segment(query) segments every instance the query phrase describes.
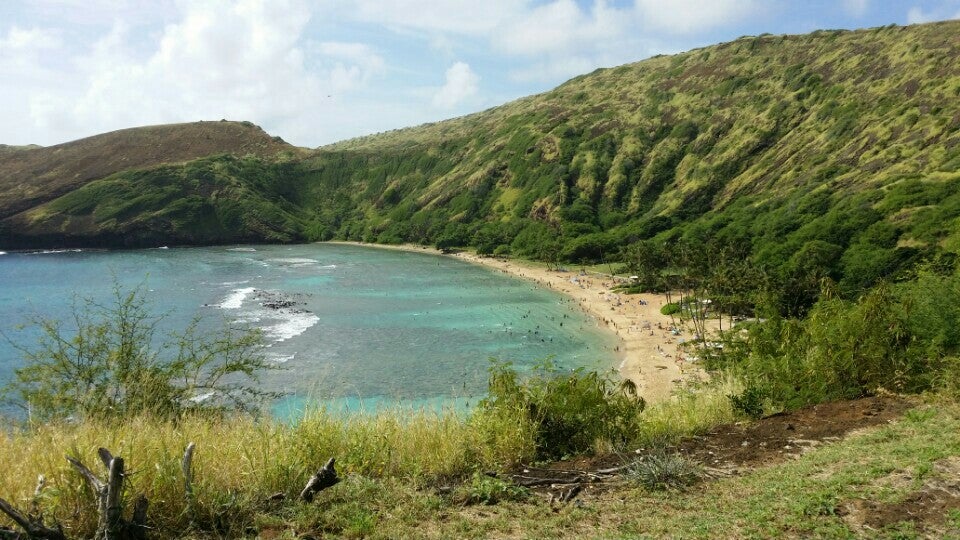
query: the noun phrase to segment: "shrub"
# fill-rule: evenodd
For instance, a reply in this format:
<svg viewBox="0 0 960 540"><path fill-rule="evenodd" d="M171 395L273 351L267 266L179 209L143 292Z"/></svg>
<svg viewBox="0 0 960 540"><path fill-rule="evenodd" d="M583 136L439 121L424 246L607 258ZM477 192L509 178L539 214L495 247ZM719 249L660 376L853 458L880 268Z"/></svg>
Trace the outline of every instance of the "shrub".
<svg viewBox="0 0 960 540"><path fill-rule="evenodd" d="M662 315L666 315L667 316L676 314L681 311L681 307L678 303L672 302L673 303L668 303L661 307L660 311Z"/></svg>
<svg viewBox="0 0 960 540"><path fill-rule="evenodd" d="M481 402L481 414L517 414L526 420L533 433L535 457L539 459L556 459L575 454L592 451L597 443L602 441L620 446L636 437L639 429L639 414L644 408L644 401L623 391L608 378L581 368L564 373L547 360L537 365L532 376L522 382L509 363L494 363L490 369L489 397Z"/></svg>
<svg viewBox="0 0 960 540"><path fill-rule="evenodd" d="M748 386L742 393L728 395L732 406L735 411L753 419L760 419L764 413L764 401L766 394L763 390L755 386Z"/></svg>
<svg viewBox="0 0 960 540"><path fill-rule="evenodd" d="M659 490L684 488L697 482L702 477L702 469L698 464L676 453L657 452L646 456L628 468L625 475L627 479L649 490Z"/></svg>
<svg viewBox="0 0 960 540"><path fill-rule="evenodd" d="M956 358L960 348L960 275L943 276L921 268L915 281L894 285L880 284L854 301L835 298L828 287L804 321L772 317L762 323L751 326L748 337L741 342L735 335L724 355L711 366L727 370L735 377L742 377L747 385L765 389L768 398L775 404L793 408L829 400L850 399L872 394L881 389L897 392L919 392L939 386L950 387L957 378ZM741 405L745 413L760 396L741 395Z"/></svg>
<svg viewBox="0 0 960 540"><path fill-rule="evenodd" d="M502 501L511 501L520 500L526 497L528 492L525 488L508 482L496 477L480 472L475 472L470 479L469 483L465 486L467 492L466 497L466 503L492 505Z"/></svg>
<svg viewBox="0 0 960 540"><path fill-rule="evenodd" d="M13 343L23 354L27 365L15 371L15 379L3 388L3 397L27 409L30 414L42 420L79 416L87 418L124 417L142 415L176 418L189 411L256 411L259 404L278 395L257 388L258 375L263 370L276 368L261 355L262 341L259 333L226 327L208 335L199 332L200 319L193 320L184 331L170 334L157 345L156 329L162 317L152 315L140 287L125 292L115 283L112 305L100 305L87 298L80 306L74 305L72 316L75 326L71 332L63 322L36 316L28 320L41 330L40 342L34 347Z"/></svg>

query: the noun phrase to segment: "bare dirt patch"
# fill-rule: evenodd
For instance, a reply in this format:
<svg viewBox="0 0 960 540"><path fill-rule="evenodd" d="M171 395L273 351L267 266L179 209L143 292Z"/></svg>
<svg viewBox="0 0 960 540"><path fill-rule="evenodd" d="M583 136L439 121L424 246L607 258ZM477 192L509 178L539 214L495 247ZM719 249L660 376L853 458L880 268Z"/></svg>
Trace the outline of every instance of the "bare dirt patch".
<svg viewBox="0 0 960 540"><path fill-rule="evenodd" d="M721 426L703 435L682 442L676 449L682 454L711 467L726 468L751 468L779 462L827 442L839 440L853 431L886 423L901 416L912 405L906 399L889 396L878 396L849 401L825 403L796 411L774 415L754 422Z"/></svg>
<svg viewBox="0 0 960 540"><path fill-rule="evenodd" d="M911 492L901 500L887 503L859 499L850 501L840 506L840 514L844 520L852 529L863 532L892 531L903 525L909 526L914 532L929 538L940 538L960 535L960 529L949 519L951 512L960 513L960 458L952 457L941 460L935 464L932 471L922 482L921 488ZM912 476L901 471L894 474L899 477Z"/></svg>
<svg viewBox="0 0 960 540"><path fill-rule="evenodd" d="M527 465L511 472L509 476L513 482L526 486L545 496L561 497L576 486L581 486L577 497L595 494L615 488L625 469L633 462L651 452L676 452L705 466L710 477L737 474L742 470L751 469L782 462L822 444L840 440L852 432L886 423L899 417L913 405L907 399L891 396L880 396L841 402L826 403L795 411L778 414L755 421L721 426L705 434L688 439L673 447L652 449L646 448L624 455L607 455L579 458L538 466Z"/></svg>

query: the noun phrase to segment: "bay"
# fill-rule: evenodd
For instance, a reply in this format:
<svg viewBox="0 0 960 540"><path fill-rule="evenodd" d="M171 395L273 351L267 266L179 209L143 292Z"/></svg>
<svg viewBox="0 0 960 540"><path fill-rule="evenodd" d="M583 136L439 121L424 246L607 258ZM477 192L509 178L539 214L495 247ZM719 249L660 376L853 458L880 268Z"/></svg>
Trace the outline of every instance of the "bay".
<svg viewBox="0 0 960 540"><path fill-rule="evenodd" d="M154 312L165 314L160 332L183 328L193 316L202 316L209 329L225 323L250 325L264 330L267 357L284 369L266 374L263 388L290 394L273 406L276 416L295 416L312 402L349 410L370 410L400 404L415 407L468 406L484 395L490 359L512 362L518 371L527 372L538 362L550 358L563 369L582 367L603 370L615 367L614 339L568 299L536 285L445 256L335 244L310 244L289 246L266 245L183 248L124 251L70 251L0 254L0 330L16 343L29 347L37 338L35 327L16 328L32 315L65 320L78 297L108 303L115 282L127 289L141 285ZM0 384L8 381L22 361L20 353L8 340L0 340Z"/></svg>

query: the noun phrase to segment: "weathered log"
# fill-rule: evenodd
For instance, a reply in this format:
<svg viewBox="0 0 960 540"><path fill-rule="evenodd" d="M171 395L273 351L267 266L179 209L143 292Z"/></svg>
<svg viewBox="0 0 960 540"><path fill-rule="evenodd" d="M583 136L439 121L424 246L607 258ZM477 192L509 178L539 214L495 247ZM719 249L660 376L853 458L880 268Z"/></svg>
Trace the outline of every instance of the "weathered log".
<svg viewBox="0 0 960 540"><path fill-rule="evenodd" d="M630 468L636 464L634 463L630 463L620 466L596 470L595 473L599 475L611 475Z"/></svg>
<svg viewBox="0 0 960 540"><path fill-rule="evenodd" d="M523 477L522 476L513 478L515 483L523 487L532 487L556 484L576 484L582 482L582 478L578 477L570 478L549 478Z"/></svg>
<svg viewBox="0 0 960 540"><path fill-rule="evenodd" d="M182 471L184 478L185 495L189 503L192 502L193 498L192 477L192 461L195 448L195 442L190 442L185 451L182 461Z"/></svg>
<svg viewBox="0 0 960 540"><path fill-rule="evenodd" d="M562 503L569 503L581 492L582 488L582 484L577 484L569 490L562 494L558 500Z"/></svg>
<svg viewBox="0 0 960 540"><path fill-rule="evenodd" d="M141 494L135 500L129 530L130 528L131 537L137 540L145 540L146 536L146 532L148 528L146 524L148 507L149 503L146 497Z"/></svg>
<svg viewBox="0 0 960 540"><path fill-rule="evenodd" d="M101 447L101 458L105 460L104 453L109 459L109 467L108 480L105 492L101 500L101 510L97 538L110 539L114 537L113 533L117 533L123 529L122 508L120 504L120 493L122 488L124 469L124 460L119 457L114 458Z"/></svg>
<svg viewBox="0 0 960 540"><path fill-rule="evenodd" d="M34 516L24 515L3 499L0 499L0 511L7 515L19 526L26 532L25 536L17 532L10 529L0 529L0 538L6 539L26 539L30 538L56 540L67 540L59 524L54 528L47 527L33 517Z"/></svg>
<svg viewBox="0 0 960 540"><path fill-rule="evenodd" d="M107 449L100 447L97 452L101 460L105 467L109 470L113 457L111 453Z"/></svg>
<svg viewBox="0 0 960 540"><path fill-rule="evenodd" d="M97 476L78 460L69 456L66 456L67 461L83 476L97 495L104 489L104 484Z"/></svg>
<svg viewBox="0 0 960 540"><path fill-rule="evenodd" d="M146 517L148 502L141 494L135 501L131 522L123 519L123 509L120 501L124 477L124 460L120 457L115 457L106 449L100 448L97 455L109 470L106 482L99 478L77 459L67 456L68 462L85 478L97 498L98 508L98 525L95 538L99 540L144 540L146 536Z"/></svg>
<svg viewBox="0 0 960 540"><path fill-rule="evenodd" d="M184 495L187 508L187 512L192 522L196 520L196 507L193 489L193 477L192 462L196 444L193 442L189 442L185 450L181 463L181 470L183 475L184 487Z"/></svg>
<svg viewBox="0 0 960 540"><path fill-rule="evenodd" d="M325 465L315 474L310 479L300 494L300 498L307 503L312 502L315 494L340 482L340 478L338 477L334 467L335 458L331 457Z"/></svg>
<svg viewBox="0 0 960 540"><path fill-rule="evenodd" d="M42 518L42 516L39 505L42 491L46 484L46 477L42 474L38 475L38 476L33 498L31 502L32 507L31 512L36 516Z"/></svg>

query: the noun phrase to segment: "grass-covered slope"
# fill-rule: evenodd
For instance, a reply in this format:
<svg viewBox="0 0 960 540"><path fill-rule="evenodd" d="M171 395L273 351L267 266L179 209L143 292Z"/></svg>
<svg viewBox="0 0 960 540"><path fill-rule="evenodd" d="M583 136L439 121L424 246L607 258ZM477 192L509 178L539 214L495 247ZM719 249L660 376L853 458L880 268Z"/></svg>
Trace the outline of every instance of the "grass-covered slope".
<svg viewBox="0 0 960 540"><path fill-rule="evenodd" d="M252 123L220 121L157 126L121 130L50 147L0 147L0 234L11 246L56 245L76 239L73 243L114 243L119 239L99 238L111 228L97 226L104 221L83 213L106 199L122 200L132 213L159 212L171 215L187 214L192 207L189 201L173 204L166 182L137 183L146 174L163 174L172 169L159 166L184 164L212 155L244 156L267 160L300 155L302 151L266 133ZM200 168L194 163L180 171L196 180ZM68 199L38 212L36 207L63 196ZM171 232L162 228L144 233L157 238L168 236ZM198 240L218 233L205 231L202 227L192 232ZM96 182L118 174L117 180L100 184ZM148 216L137 216L136 221L149 221ZM86 200L89 205L77 204L77 200Z"/></svg>
<svg viewBox="0 0 960 540"><path fill-rule="evenodd" d="M473 246L482 251L575 261L609 259L637 239L729 240L749 247L755 263L784 272L795 266L816 265L821 273L860 288L937 250L953 251L960 243L955 222L960 208L960 21L859 31L822 31L800 36L760 36L596 72L573 79L554 90L458 119L346 141L284 160L220 156L180 165L119 173L6 219L0 232L0 248L59 243L125 245L235 241L289 241L340 238L385 242L409 241ZM3 205L23 204L0 192Z"/></svg>
<svg viewBox="0 0 960 540"><path fill-rule="evenodd" d="M924 251L950 238L957 213L960 155L960 23L952 23L851 32L820 32L803 36L761 36L597 72L573 80L550 92L463 119L342 143L324 150L312 161L325 178L324 189L347 184L364 210L362 231L371 240L435 238L459 233L448 221L470 225L467 237L473 244L509 245L513 251L528 252L559 233L561 255L569 259L596 259L635 239L655 235L746 239L758 258L779 264L806 245L834 253L837 265L850 247L869 252L873 246ZM518 231L530 222L542 225L543 232ZM359 227L341 224L338 233L354 234ZM491 223L482 234L477 234L476 222Z"/></svg>

